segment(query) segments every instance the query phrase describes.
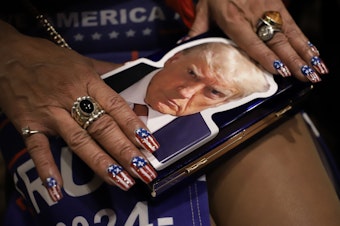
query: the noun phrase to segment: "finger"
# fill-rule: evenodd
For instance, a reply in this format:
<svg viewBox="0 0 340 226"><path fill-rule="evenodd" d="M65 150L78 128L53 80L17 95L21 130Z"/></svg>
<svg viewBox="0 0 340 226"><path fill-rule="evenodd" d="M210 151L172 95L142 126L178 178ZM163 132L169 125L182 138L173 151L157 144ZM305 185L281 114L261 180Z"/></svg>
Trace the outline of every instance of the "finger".
<svg viewBox="0 0 340 226"><path fill-rule="evenodd" d="M63 114L60 112L56 119L59 125L59 132L66 142L71 150L80 158L100 177L107 183L113 185L120 187L123 190L127 190L132 187L135 183L134 179L127 173L127 171L108 155L89 135L86 130L82 129L67 113L63 112Z"/></svg>
<svg viewBox="0 0 340 226"><path fill-rule="evenodd" d="M188 33L189 38L190 37L193 37L201 34L208 31L209 27L209 14L208 5L206 0L200 0L197 4L195 10L195 19Z"/></svg>
<svg viewBox="0 0 340 226"><path fill-rule="evenodd" d="M259 63L268 71L274 74L279 74L284 77L290 76L292 74L288 68L278 56L257 36L255 29L252 24L256 23L252 22L245 18L244 13L240 11L234 4L229 4L227 8L226 7L227 12L220 20L216 21L222 30L242 49L252 58ZM228 21L228 23L222 22L224 21ZM226 14L228 17L225 17Z"/></svg>
<svg viewBox="0 0 340 226"><path fill-rule="evenodd" d="M237 9L231 6L230 9L234 16L233 21L235 22L234 26L228 27L226 32L229 32L231 38L244 50L248 53L248 55L261 64L265 69L274 74L279 74L284 77L290 76L292 71L295 76L302 81L308 81L317 82L321 80L316 73L308 67L306 63L297 53L292 47L285 36L280 32L276 32L273 39L265 43L258 37L251 24L255 24L254 22L250 23L244 19L243 15L239 13ZM276 45L281 48L272 48L276 39ZM273 45L268 45L269 42Z"/></svg>
<svg viewBox="0 0 340 226"><path fill-rule="evenodd" d="M127 138L124 133L120 131L118 124L113 121L112 118L107 115L105 115L99 119L89 126L88 131L89 133L101 146L129 172L136 177L138 177L145 183L149 183L157 177L157 173L146 159L146 158L136 146L132 143Z"/></svg>
<svg viewBox="0 0 340 226"><path fill-rule="evenodd" d="M310 66L314 68L320 75L326 74L329 72L327 67L319 56L321 55L318 50L308 39L297 25L293 19L290 15L287 10L282 10L282 17L284 22L283 26L282 31L287 38L289 43L292 47L292 48L296 50L298 55ZM290 59L288 55L288 59Z"/></svg>
<svg viewBox="0 0 340 226"><path fill-rule="evenodd" d="M29 135L24 138L28 153L29 153L34 163L37 170L38 174L46 188L52 200L55 202L59 201L63 196L61 190L63 184L62 179L51 152L48 138L41 132Z"/></svg>
<svg viewBox="0 0 340 226"><path fill-rule="evenodd" d="M314 83L322 81L318 74L314 71L306 61L302 59L288 41L286 36L281 33L277 33L273 38L273 39L267 42L268 47L278 55L283 61L291 71L294 75L297 78L302 81L308 81L308 80Z"/></svg>
<svg viewBox="0 0 340 226"><path fill-rule="evenodd" d="M100 103L107 113L104 116L92 123L88 130L92 137L97 141L118 161L131 173L135 174L146 183L151 182L157 175L155 171L136 146L139 146L151 152L155 151L159 148L159 144L153 136L147 129L145 125L131 109L123 98L116 93L115 94L109 86L102 86L99 93L97 88L92 88L98 84L94 83L89 88L89 93L98 100L103 102ZM135 164L136 159L142 165L138 166Z"/></svg>
<svg viewBox="0 0 340 226"><path fill-rule="evenodd" d="M107 85L102 85L102 80L96 82L94 81L89 87L89 92L100 104L107 114L111 116L119 128L130 141L135 145L151 152L156 151L159 147L158 143L154 137L148 130L146 126L134 112L131 108L121 96L115 92ZM115 134L116 130L110 130L111 134ZM142 135L140 132L141 129L144 133ZM100 86L100 89L96 88ZM106 144L110 146L110 143Z"/></svg>
<svg viewBox="0 0 340 226"><path fill-rule="evenodd" d="M138 176L146 183L148 183L156 177L156 174L150 166L150 165L145 166L145 169L152 170L152 177L146 178L142 176L132 163L134 157L141 153L139 151L136 147L126 136L108 114L105 114L91 124L89 128L94 124L98 123L103 126L101 127L102 131L96 132L95 137L91 137L89 133L78 124L71 116L69 112L63 111L57 114L57 120L59 132L74 153L80 157L93 171L107 182L107 183L119 186L120 181L114 173L113 175L113 170L120 168L126 180L124 182L125 190L129 189L134 183L133 179L128 174L128 172L137 177ZM110 151L104 150L103 147L110 147ZM116 159L112 157L117 156ZM96 138L100 141L94 139Z"/></svg>

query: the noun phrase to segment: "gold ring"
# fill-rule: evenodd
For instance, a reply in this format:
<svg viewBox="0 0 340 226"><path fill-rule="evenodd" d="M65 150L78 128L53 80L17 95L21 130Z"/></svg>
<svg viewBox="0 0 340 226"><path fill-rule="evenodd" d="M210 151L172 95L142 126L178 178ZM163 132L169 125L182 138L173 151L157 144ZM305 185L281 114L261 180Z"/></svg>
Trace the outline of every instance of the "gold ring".
<svg viewBox="0 0 340 226"><path fill-rule="evenodd" d="M257 28L256 32L258 36L261 40L265 42L268 41L272 39L275 33L281 31L282 26L283 22L282 23L282 18L279 12L275 11L268 11L264 13L264 15L259 20L259 21L256 27Z"/></svg>
<svg viewBox="0 0 340 226"><path fill-rule="evenodd" d="M85 129L86 129L95 121L105 113L105 112L101 107L92 97L88 96L82 96L84 97L80 97L74 102L71 113L72 117L76 120L79 125Z"/></svg>

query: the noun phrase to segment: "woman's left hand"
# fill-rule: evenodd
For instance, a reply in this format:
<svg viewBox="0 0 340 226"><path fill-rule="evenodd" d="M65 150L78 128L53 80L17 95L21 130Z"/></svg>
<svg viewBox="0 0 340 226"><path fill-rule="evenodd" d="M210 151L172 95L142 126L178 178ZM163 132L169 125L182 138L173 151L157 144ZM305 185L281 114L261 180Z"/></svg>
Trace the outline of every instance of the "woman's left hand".
<svg viewBox="0 0 340 226"><path fill-rule="evenodd" d="M274 74L279 74L284 77L292 75L303 81L310 81L314 83L321 81L320 75L328 73L328 69L319 57L319 53L317 49L308 39L297 25L285 6L283 0L199 0L196 6L196 14L194 22L188 34L189 38L208 31L211 22L216 23L223 31L232 40L251 57L262 65L265 69ZM279 18L274 16L280 15L282 20L282 27L278 28L278 32L275 31L273 37L267 41L263 41L257 33L259 22L266 12L276 12L274 13L269 13L267 19L273 18L275 22L280 22ZM268 29L275 28L276 24L268 25L261 23Z"/></svg>

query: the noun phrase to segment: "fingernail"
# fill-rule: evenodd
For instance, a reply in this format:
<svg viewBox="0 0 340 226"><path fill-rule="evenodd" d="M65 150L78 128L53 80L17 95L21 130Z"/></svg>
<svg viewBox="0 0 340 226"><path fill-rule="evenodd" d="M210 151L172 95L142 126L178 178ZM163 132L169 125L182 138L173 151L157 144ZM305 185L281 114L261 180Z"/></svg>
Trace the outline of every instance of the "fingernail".
<svg viewBox="0 0 340 226"><path fill-rule="evenodd" d="M131 162L131 166L132 170L136 173L143 182L148 183L149 183L157 177L157 173L154 170L150 165L147 160L142 157L138 156L136 157L134 157Z"/></svg>
<svg viewBox="0 0 340 226"><path fill-rule="evenodd" d="M125 191L129 190L135 183L134 179L120 166L115 164L113 164L108 167L107 171L111 179L113 180L114 184L120 188Z"/></svg>
<svg viewBox="0 0 340 226"><path fill-rule="evenodd" d="M176 42L176 44L179 44L186 41L190 39L190 36L187 35L183 37Z"/></svg>
<svg viewBox="0 0 340 226"><path fill-rule="evenodd" d="M319 55L319 50L309 41L308 40L308 44L312 51L318 55Z"/></svg>
<svg viewBox="0 0 340 226"><path fill-rule="evenodd" d="M275 60L273 64L274 67L277 71L282 77L286 77L291 76L291 72L289 71L288 67L283 64L280 60Z"/></svg>
<svg viewBox="0 0 340 226"><path fill-rule="evenodd" d="M144 147L144 149L145 149L151 152L151 153L157 150L160 146L159 144L151 133L147 130L143 128L140 128L135 131L135 135L136 139L140 145Z"/></svg>
<svg viewBox="0 0 340 226"><path fill-rule="evenodd" d="M318 56L314 56L313 58L312 56L311 63L316 70L321 74L327 74L329 72L328 69L324 63Z"/></svg>
<svg viewBox="0 0 340 226"><path fill-rule="evenodd" d="M50 177L46 179L45 184L46 187L50 196L54 202L56 202L60 200L63 196L62 197L61 189L57 182L53 177Z"/></svg>
<svg viewBox="0 0 340 226"><path fill-rule="evenodd" d="M313 69L306 65L305 65L301 67L301 71L310 81L314 83L322 81L321 80L321 79L316 73Z"/></svg>

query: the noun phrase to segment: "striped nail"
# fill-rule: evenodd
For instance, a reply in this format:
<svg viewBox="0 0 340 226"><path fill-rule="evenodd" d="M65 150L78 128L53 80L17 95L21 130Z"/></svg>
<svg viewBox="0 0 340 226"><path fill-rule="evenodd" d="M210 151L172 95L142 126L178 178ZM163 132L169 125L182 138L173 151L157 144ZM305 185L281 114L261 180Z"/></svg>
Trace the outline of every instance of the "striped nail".
<svg viewBox="0 0 340 226"><path fill-rule="evenodd" d="M287 77L291 76L291 72L289 71L288 67L287 67L279 60L275 60L273 64L274 67L279 74L283 77Z"/></svg>
<svg viewBox="0 0 340 226"><path fill-rule="evenodd" d="M114 184L120 188L125 191L129 190L135 183L134 179L120 166L115 164L113 164L108 167L107 171L111 179L113 180Z"/></svg>
<svg viewBox="0 0 340 226"><path fill-rule="evenodd" d="M140 128L135 131L135 136L138 143L147 150L151 152L151 153L157 150L160 146L159 144L151 133L147 130L143 128Z"/></svg>
<svg viewBox="0 0 340 226"><path fill-rule="evenodd" d="M318 55L319 55L319 51L309 40L307 43L309 47L310 47L312 51Z"/></svg>
<svg viewBox="0 0 340 226"><path fill-rule="evenodd" d="M301 67L301 71L304 75L305 76L312 82L314 83L322 81L321 80L321 79L316 73L313 69L306 65L305 65Z"/></svg>
<svg viewBox="0 0 340 226"><path fill-rule="evenodd" d="M328 69L321 59L317 56L314 56L313 58L312 56L311 63L316 70L321 74L327 74L329 72Z"/></svg>
<svg viewBox="0 0 340 226"><path fill-rule="evenodd" d="M155 171L150 165L147 160L142 157L138 156L136 157L134 157L131 162L131 166L132 170L136 173L143 182L148 183L149 183L157 177L157 173Z"/></svg>
<svg viewBox="0 0 340 226"><path fill-rule="evenodd" d="M61 189L56 180L52 177L48 177L45 182L45 185L52 200L55 202L59 201L63 196L62 197Z"/></svg>

